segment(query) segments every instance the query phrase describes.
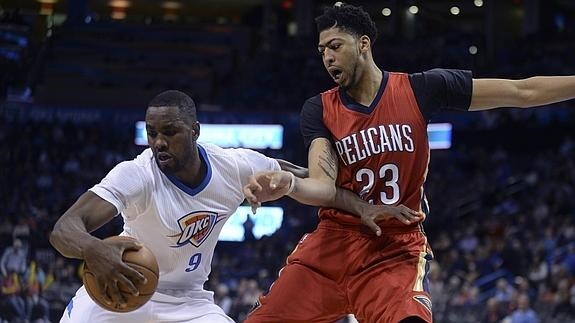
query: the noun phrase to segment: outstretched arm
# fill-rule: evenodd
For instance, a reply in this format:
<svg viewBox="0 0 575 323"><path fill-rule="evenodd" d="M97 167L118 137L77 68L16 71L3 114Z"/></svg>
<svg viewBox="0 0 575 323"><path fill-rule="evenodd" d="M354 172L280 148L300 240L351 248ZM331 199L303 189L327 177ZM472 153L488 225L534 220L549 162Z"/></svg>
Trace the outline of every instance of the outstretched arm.
<svg viewBox="0 0 575 323"><path fill-rule="evenodd" d="M566 100L575 98L575 76L538 76L520 80L498 79L473 79L472 99L469 110L474 111L487 110L500 107L517 107L526 108L550 104Z"/></svg>
<svg viewBox="0 0 575 323"><path fill-rule="evenodd" d="M413 223L421 220L424 215L401 205L396 207L380 205L376 206L369 204L353 192L336 186L336 179L338 171L336 153L328 140L324 138L317 138L312 141L308 154L309 172L309 178L298 178L285 171L259 173L251 177L249 182L244 188L244 193L254 210L263 202L279 199L286 194L301 203L314 206L320 206L337 208L357 216L378 235L382 233L375 221L394 217L407 224Z"/></svg>
<svg viewBox="0 0 575 323"><path fill-rule="evenodd" d="M296 177L292 172L282 171L259 172L250 177L250 181L244 188L244 194L252 206L257 207L261 203L278 199L285 195L289 195L300 203L316 206L332 206L335 202L336 192L335 181L337 174L337 164L335 158L335 153L328 140L324 138L317 138L312 143L310 147L308 156L309 170L309 177L303 178Z"/></svg>

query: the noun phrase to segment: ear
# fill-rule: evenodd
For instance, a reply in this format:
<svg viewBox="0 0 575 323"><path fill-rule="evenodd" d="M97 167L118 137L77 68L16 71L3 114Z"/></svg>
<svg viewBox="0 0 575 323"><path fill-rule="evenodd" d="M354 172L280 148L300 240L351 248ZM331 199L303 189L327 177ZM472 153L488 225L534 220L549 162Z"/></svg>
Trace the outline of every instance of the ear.
<svg viewBox="0 0 575 323"><path fill-rule="evenodd" d="M364 35L359 38L359 49L361 53L365 53L368 52L371 48L371 41L369 37L365 35Z"/></svg>
<svg viewBox="0 0 575 323"><path fill-rule="evenodd" d="M194 140L197 140L200 134L200 124L197 120L192 126L192 136Z"/></svg>

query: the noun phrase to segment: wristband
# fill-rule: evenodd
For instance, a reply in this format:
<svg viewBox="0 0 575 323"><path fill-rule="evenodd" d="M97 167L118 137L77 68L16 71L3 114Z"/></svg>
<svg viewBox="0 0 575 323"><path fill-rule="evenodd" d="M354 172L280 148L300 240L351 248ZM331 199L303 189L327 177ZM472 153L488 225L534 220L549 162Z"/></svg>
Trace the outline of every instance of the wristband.
<svg viewBox="0 0 575 323"><path fill-rule="evenodd" d="M296 179L294 174L290 172L289 173L291 176L291 180L289 185L288 190L285 195L288 195L292 193L295 187L295 183Z"/></svg>

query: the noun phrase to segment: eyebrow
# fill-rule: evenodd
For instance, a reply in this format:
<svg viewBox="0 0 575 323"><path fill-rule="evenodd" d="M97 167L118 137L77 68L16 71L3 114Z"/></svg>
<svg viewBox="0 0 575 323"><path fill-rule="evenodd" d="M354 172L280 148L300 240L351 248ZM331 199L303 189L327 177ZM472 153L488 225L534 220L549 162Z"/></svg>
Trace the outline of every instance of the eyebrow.
<svg viewBox="0 0 575 323"><path fill-rule="evenodd" d="M323 45L322 44L318 44L318 49L321 49L326 47L334 41L337 40L342 40L342 39L338 37L334 37L336 38L333 38L327 42Z"/></svg>
<svg viewBox="0 0 575 323"><path fill-rule="evenodd" d="M165 128L177 128L180 126L175 122L171 122L167 124L159 128L167 129ZM147 124L146 125L146 129L152 128L156 128L153 125Z"/></svg>

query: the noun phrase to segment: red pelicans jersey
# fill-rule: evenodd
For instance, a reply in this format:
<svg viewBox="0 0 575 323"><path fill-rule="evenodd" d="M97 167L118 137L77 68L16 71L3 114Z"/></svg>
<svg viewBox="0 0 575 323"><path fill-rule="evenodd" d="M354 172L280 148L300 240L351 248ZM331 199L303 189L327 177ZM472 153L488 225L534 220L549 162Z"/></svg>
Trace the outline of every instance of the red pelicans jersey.
<svg viewBox="0 0 575 323"><path fill-rule="evenodd" d="M341 88L334 88L321 94L321 103L316 97L307 101L302 111L302 132L307 145L315 138L322 137L330 139L338 156L338 173L336 184L341 187L353 191L366 201L373 204L398 205L402 204L414 210L428 212L423 187L426 177L430 154L427 133L427 125L431 114L444 108L468 109L471 98L471 73L465 71L437 69L417 74L392 73L384 72L381 86L373 102L369 107L353 102ZM329 208L321 208L319 214L321 219L332 219L343 224L361 224L360 219L337 209ZM398 220L392 219L378 224L385 226L407 227ZM321 110L321 121L317 111L319 103Z"/></svg>

